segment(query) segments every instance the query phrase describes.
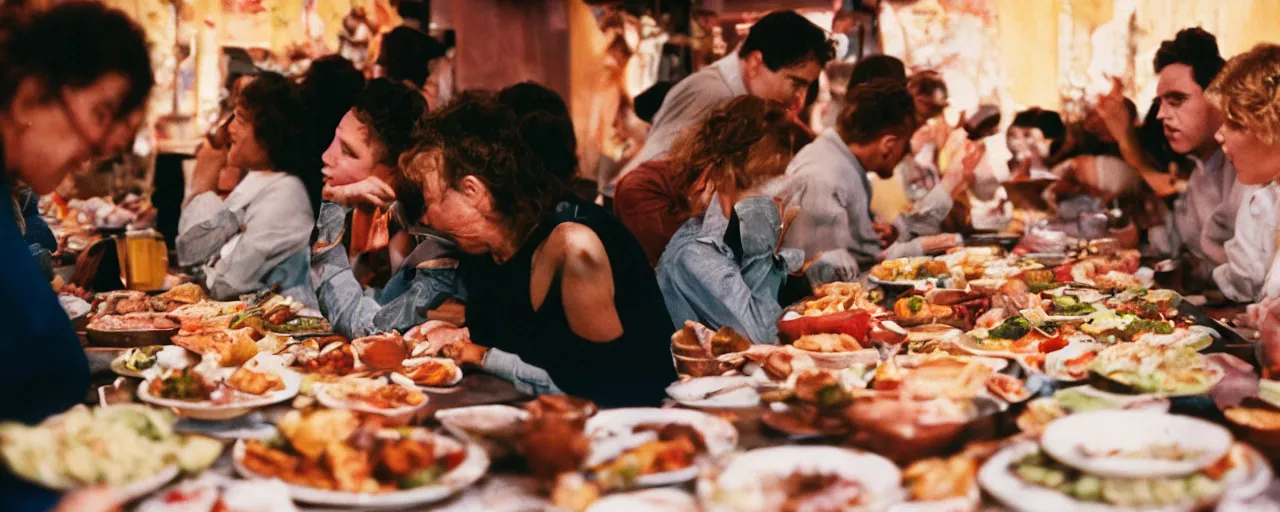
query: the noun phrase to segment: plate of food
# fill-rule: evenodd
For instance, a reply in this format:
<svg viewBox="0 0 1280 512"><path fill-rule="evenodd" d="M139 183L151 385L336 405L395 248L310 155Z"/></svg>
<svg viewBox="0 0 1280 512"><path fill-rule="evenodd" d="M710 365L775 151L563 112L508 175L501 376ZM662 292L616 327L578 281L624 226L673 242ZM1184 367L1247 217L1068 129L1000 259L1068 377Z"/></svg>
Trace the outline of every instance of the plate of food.
<svg viewBox="0 0 1280 512"><path fill-rule="evenodd" d="M330 408L345 409L391 417L401 417L412 413L426 406L428 401L427 395L420 390L412 379L397 373L373 377L346 376L333 382L317 385L316 398L320 404Z"/></svg>
<svg viewBox="0 0 1280 512"><path fill-rule="evenodd" d="M237 512L267 510L275 512L297 512L297 508L288 496L288 489L281 480L235 480L211 472L207 472L196 478L184 480L150 496L136 507L135 512Z"/></svg>
<svg viewBox="0 0 1280 512"><path fill-rule="evenodd" d="M843 448L824 446L783 446L756 449L734 457L718 472L708 472L697 482L697 493L704 510L711 512L761 512L783 510L824 510L869 511L884 510L902 498L901 473L894 463L876 454Z"/></svg>
<svg viewBox="0 0 1280 512"><path fill-rule="evenodd" d="M180 347L172 345L154 345L150 346L127 349L112 361L110 367L117 375L136 378L145 378L143 372L154 367L173 369L181 369L198 363L190 352Z"/></svg>
<svg viewBox="0 0 1280 512"><path fill-rule="evenodd" d="M1100 476L1083 472L1062 464L1043 452L1037 442L1028 440L1019 442L1004 448L989 459L979 471L978 480L983 489L1006 506L1016 511L1039 512L1049 510L1096 512L1183 512L1211 507L1225 495L1243 498L1255 496L1263 491L1270 482L1272 472L1267 464L1256 451L1243 444L1236 443L1224 458L1199 471L1171 477L1125 478Z"/></svg>
<svg viewBox="0 0 1280 512"><path fill-rule="evenodd" d="M865 348L851 335L826 333L805 335L794 341L791 346L812 359L818 368L841 370L857 364L874 365L879 359L879 352L873 348Z"/></svg>
<svg viewBox="0 0 1280 512"><path fill-rule="evenodd" d="M1058 382L1078 382L1086 380L1089 375L1089 368L1092 362L1106 346L1092 341L1070 341L1064 348L1048 353L1032 354L1019 356L1017 360L1029 374L1041 374Z"/></svg>
<svg viewBox="0 0 1280 512"><path fill-rule="evenodd" d="M1200 419L1152 411L1111 410L1074 414L1050 423L1044 430L1040 440L1041 449L1058 462L1089 474L1106 477L1131 478L1151 478L1180 476L1203 470L1223 458L1233 443L1232 435L1223 427Z"/></svg>
<svg viewBox="0 0 1280 512"><path fill-rule="evenodd" d="M1143 410L1161 412L1167 412L1171 404L1169 399L1144 395L1124 395L1107 392L1086 385L1057 390L1052 396L1035 399L1028 403L1026 409L1015 421L1019 429L1025 432L1038 434L1045 426L1058 419L1071 414L1103 410Z"/></svg>
<svg viewBox="0 0 1280 512"><path fill-rule="evenodd" d="M116 315L100 315L92 318L86 328L86 335L94 345L126 348L143 346L168 344L172 336L178 334L180 325L162 313L146 313L141 312Z"/></svg>
<svg viewBox="0 0 1280 512"><path fill-rule="evenodd" d="M298 394L302 380L301 375L284 367L281 357L268 354L260 354L239 368L224 368L217 365L216 358L206 358L197 366L178 369L152 369L138 389L139 400L158 406L171 408L184 417L205 420L225 420L245 415L254 409L290 400Z"/></svg>
<svg viewBox="0 0 1280 512"><path fill-rule="evenodd" d="M0 455L13 474L44 487L61 491L103 485L114 487L119 497L129 499L144 495L160 488L182 471L197 472L209 467L222 453L222 445L218 441L198 436L185 436L173 433L175 418L167 411L140 405L129 404L92 408L77 406L36 426L28 426L11 422L0 425Z"/></svg>
<svg viewBox="0 0 1280 512"><path fill-rule="evenodd" d="M1100 351L1090 366L1091 373L1097 377L1096 383L1106 387L1117 388L1140 394L1149 394L1157 396L1192 396L1208 394L1226 374L1217 364L1188 347L1160 347L1134 343L1121 343Z"/></svg>
<svg viewBox="0 0 1280 512"><path fill-rule="evenodd" d="M955 277L945 262L928 257L916 257L887 260L876 265L872 268L869 281L891 290L903 291L913 289L946 288L958 281L964 281Z"/></svg>
<svg viewBox="0 0 1280 512"><path fill-rule="evenodd" d="M584 431L590 442L590 451L584 466L593 472L606 488L620 489L669 485L690 481L698 475L696 460L705 457L718 457L734 449L738 439L738 433L731 423L720 418L694 410L646 408L624 408L601 411L587 420Z"/></svg>
<svg viewBox="0 0 1280 512"><path fill-rule="evenodd" d="M291 411L278 422L280 437L268 441L240 440L233 449L233 463L238 474L250 478L278 478L286 483L291 497L296 501L332 507L383 508L418 507L445 499L474 484L488 471L489 459L482 448L420 427L385 428L381 418L338 409L318 409L309 412Z"/></svg>
<svg viewBox="0 0 1280 512"><path fill-rule="evenodd" d="M403 360L401 373L413 381L417 385L428 389L433 388L456 386L463 379L463 371L453 359L434 357L419 357Z"/></svg>

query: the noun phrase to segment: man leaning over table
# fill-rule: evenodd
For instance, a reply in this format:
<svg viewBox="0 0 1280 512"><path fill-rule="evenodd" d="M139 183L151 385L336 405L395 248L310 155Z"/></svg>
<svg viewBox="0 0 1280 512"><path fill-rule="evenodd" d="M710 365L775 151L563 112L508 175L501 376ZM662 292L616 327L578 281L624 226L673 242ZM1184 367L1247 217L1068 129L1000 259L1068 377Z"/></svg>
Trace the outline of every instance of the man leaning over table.
<svg viewBox="0 0 1280 512"><path fill-rule="evenodd" d="M853 280L861 267L868 267L879 260L922 255L956 246L960 236L948 233L894 241L898 232L910 237L911 229L874 223L870 209L871 192L867 172L887 178L906 154L909 140L918 125L913 97L904 82L880 78L851 90L835 126L827 129L812 143L802 149L788 167L778 193L791 206L799 206L800 213L784 236L783 247L803 249L810 264L805 272L811 284ZM945 176L942 184L915 205L914 218L935 217L939 225L953 206L952 194L962 182L963 173L957 172ZM974 161L979 154L966 154L966 160Z"/></svg>

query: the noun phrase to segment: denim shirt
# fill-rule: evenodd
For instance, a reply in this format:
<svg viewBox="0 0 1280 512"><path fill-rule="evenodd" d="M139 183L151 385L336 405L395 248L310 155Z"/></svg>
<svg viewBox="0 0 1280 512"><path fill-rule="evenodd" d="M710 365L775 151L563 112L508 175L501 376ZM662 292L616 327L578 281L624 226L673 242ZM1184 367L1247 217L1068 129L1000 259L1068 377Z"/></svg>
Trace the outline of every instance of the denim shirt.
<svg viewBox="0 0 1280 512"><path fill-rule="evenodd" d="M731 221L724 216L719 196L715 196L703 216L691 218L677 231L661 257L657 268L659 285L673 322L681 326L686 320L699 322L712 329L729 326L755 343L777 344L777 322L783 311L776 298L782 283L789 272L798 270L803 264L803 250L786 249L774 254L781 232L781 216L772 198L759 196L743 199L734 206L741 236L741 258L725 240Z"/></svg>
<svg viewBox="0 0 1280 512"><path fill-rule="evenodd" d="M381 292L367 294L352 272L346 249L341 243L347 209L335 203L326 202L321 205L321 213L317 223L318 237L311 254L311 276L321 309L337 333L352 339L393 330L404 332L426 321L427 312L438 307L450 298L458 298L465 301L466 295L456 272L457 264L431 264L410 259L390 280ZM524 363L517 355L490 348L481 367L484 371L512 382L518 391L532 395L561 393L545 370ZM452 253L455 248L429 240L418 246L410 255L444 255ZM437 247L425 247L428 243Z"/></svg>

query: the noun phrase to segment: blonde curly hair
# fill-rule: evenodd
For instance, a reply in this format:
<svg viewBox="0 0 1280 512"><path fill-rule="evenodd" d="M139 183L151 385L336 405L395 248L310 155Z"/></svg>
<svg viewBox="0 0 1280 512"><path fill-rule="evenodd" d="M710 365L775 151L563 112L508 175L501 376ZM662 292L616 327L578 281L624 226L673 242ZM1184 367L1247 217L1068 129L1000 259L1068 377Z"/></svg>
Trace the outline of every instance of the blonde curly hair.
<svg viewBox="0 0 1280 512"><path fill-rule="evenodd" d="M1239 126L1252 133L1267 145L1280 142L1280 45L1263 43L1244 53L1231 58L1206 90L1207 100L1222 112L1226 121Z"/></svg>

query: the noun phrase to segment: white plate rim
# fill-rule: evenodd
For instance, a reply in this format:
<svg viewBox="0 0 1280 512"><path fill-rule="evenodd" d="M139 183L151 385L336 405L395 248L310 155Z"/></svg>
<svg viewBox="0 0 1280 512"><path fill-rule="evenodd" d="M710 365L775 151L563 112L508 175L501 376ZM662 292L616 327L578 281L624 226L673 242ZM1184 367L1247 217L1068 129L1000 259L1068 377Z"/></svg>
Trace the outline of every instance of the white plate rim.
<svg viewBox="0 0 1280 512"><path fill-rule="evenodd" d="M1072 414L1049 423L1042 432L1040 442L1041 449L1060 463L1091 474L1108 477L1135 478L1175 477L1189 474L1213 464L1227 454L1233 443L1233 437L1225 427L1192 417L1140 410L1101 410ZM1199 440L1198 444L1207 445L1206 452L1190 461L1160 461L1141 459L1126 460L1109 458L1091 459L1079 453L1077 448L1091 439L1096 439L1097 434L1117 425L1140 425L1153 436L1152 442L1185 442L1188 436L1178 436L1176 440L1157 437L1160 425L1175 426L1197 432L1189 438Z"/></svg>

